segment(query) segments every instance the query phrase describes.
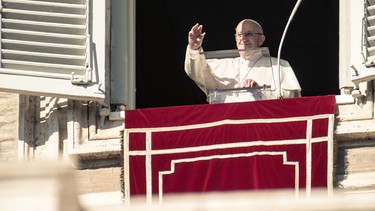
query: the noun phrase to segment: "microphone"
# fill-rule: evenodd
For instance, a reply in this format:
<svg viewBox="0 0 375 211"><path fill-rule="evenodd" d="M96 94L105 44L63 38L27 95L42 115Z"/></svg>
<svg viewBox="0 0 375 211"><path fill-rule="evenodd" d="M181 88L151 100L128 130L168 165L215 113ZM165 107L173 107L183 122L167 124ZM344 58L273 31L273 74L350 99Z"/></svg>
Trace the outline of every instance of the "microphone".
<svg viewBox="0 0 375 211"><path fill-rule="evenodd" d="M286 25L283 33L281 39L278 50L277 63L277 69L278 73L277 74L278 76L276 80L278 81L276 83L278 87L275 87L278 89L279 93L279 99L283 98L282 94L281 85L281 78L280 63L281 51L285 36L289 26L302 1L303 0L298 0L295 5L293 10Z"/></svg>

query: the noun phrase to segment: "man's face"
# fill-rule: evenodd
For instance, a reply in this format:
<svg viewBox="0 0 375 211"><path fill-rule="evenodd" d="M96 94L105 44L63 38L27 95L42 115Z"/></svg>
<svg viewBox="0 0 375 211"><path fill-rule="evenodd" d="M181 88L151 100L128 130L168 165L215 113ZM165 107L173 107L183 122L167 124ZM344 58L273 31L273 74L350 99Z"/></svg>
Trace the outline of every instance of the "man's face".
<svg viewBox="0 0 375 211"><path fill-rule="evenodd" d="M255 48L260 47L263 43L265 39L265 36L263 35L259 26L254 23L250 21L244 21L239 23L236 29L236 31L235 38L237 47L239 50L249 48Z"/></svg>

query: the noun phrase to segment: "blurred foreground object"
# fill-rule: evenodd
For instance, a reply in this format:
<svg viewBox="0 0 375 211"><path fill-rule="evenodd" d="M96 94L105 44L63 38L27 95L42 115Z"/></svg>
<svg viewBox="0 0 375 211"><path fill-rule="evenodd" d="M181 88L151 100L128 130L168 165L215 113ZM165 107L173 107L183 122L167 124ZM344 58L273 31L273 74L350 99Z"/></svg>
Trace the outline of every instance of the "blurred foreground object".
<svg viewBox="0 0 375 211"><path fill-rule="evenodd" d="M4 163L0 163L0 211L20 210L55 211L72 211L81 210L79 205L74 174L74 170L67 165L60 162L8 162Z"/></svg>
<svg viewBox="0 0 375 211"><path fill-rule="evenodd" d="M233 210L240 211L259 210L298 211L304 210L325 211L339 210L344 211L375 210L375 192L352 194L340 191L334 191L333 194L328 195L325 189L313 189L311 197L302 196L294 197L294 190L284 189L277 190L245 191L223 192L219 192L188 194L167 194L164 199L163 203L157 206L152 206L145 204L143 197L135 197L131 204L123 210L138 211L170 211L174 210L183 211L224 211ZM110 210L113 211L122 210L119 208ZM96 209L96 211L103 211L106 209Z"/></svg>

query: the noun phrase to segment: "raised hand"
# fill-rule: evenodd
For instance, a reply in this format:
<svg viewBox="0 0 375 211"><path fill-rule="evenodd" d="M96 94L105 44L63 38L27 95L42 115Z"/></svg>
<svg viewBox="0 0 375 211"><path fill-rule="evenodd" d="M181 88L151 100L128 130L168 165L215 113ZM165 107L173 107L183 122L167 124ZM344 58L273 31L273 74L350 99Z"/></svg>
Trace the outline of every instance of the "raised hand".
<svg viewBox="0 0 375 211"><path fill-rule="evenodd" d="M203 25L199 25L197 22L191 29L188 34L188 45L191 50L196 50L200 48L202 44L204 36L205 36L205 32L202 33Z"/></svg>

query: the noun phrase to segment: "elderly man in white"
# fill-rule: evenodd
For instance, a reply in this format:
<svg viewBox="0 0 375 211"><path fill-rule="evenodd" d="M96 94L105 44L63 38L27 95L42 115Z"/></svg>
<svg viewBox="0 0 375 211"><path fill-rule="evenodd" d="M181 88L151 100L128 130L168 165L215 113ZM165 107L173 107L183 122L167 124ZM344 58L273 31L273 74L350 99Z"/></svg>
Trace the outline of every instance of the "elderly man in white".
<svg viewBox="0 0 375 211"><path fill-rule="evenodd" d="M280 77L278 75L277 58L264 56L262 50L257 51L265 41L265 36L262 28L260 24L252 19L243 19L236 27L235 39L238 51L240 56L233 58L207 59L203 53L202 43L206 33L202 32L203 26L198 24L194 25L188 35L188 43L185 60L185 70L188 76L193 79L202 91L208 96L210 90L227 89L253 87L267 85L271 87L270 90L275 90L281 84L281 96L277 91L272 92L271 97L273 99L281 97L283 98L300 97L301 88L295 75L291 67L288 62L284 60L280 60ZM280 81L276 80L280 78Z"/></svg>

